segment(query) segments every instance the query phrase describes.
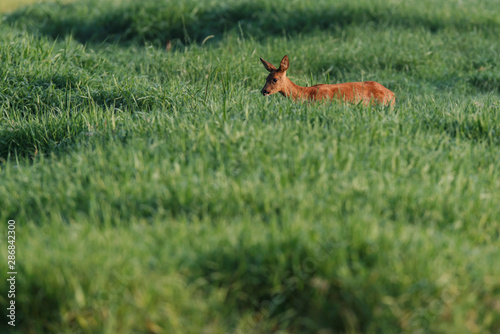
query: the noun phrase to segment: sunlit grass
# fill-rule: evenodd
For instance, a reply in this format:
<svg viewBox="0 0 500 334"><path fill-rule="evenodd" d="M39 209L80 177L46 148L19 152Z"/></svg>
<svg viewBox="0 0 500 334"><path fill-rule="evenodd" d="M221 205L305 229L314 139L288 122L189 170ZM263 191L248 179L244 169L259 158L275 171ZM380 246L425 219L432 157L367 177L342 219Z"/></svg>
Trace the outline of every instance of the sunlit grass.
<svg viewBox="0 0 500 334"><path fill-rule="evenodd" d="M8 13L13 11L17 9L28 5L46 2L54 2L54 0L3 0L0 4L0 13ZM74 0L59 0L56 2L61 3L68 3L76 1Z"/></svg>

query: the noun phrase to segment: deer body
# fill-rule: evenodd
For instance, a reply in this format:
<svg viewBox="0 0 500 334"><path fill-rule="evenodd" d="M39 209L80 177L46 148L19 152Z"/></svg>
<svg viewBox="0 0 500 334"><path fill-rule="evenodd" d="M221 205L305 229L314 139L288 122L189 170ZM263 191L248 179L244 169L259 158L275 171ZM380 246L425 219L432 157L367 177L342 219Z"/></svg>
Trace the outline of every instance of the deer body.
<svg viewBox="0 0 500 334"><path fill-rule="evenodd" d="M394 106L395 102L395 97L394 93L379 83L371 81L334 84L320 84L309 87L304 87L294 84L286 75L286 71L289 66L288 56L285 55L280 64L278 69L270 63L260 58L265 67L270 73L266 80L266 83L261 92L265 96L279 92L284 96L292 98L294 100L337 100L345 102L369 104L376 103Z"/></svg>

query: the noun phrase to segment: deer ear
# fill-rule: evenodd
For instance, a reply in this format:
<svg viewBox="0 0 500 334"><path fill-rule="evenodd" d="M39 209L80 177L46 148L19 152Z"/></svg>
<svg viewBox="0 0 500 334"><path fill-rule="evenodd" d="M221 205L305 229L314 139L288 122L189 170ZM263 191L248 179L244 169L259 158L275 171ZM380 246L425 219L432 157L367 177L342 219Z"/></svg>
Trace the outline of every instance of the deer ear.
<svg viewBox="0 0 500 334"><path fill-rule="evenodd" d="M275 66L261 58L260 59L267 71L271 72L273 71L277 71L277 68Z"/></svg>
<svg viewBox="0 0 500 334"><path fill-rule="evenodd" d="M285 55L281 61L279 70L282 71L286 71L288 69L289 65L289 59L287 55Z"/></svg>

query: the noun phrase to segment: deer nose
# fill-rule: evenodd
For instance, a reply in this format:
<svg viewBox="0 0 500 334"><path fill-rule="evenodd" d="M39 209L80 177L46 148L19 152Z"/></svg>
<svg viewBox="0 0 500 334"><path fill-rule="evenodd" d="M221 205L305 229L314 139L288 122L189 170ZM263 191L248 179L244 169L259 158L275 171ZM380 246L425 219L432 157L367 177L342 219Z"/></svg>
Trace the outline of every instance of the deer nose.
<svg viewBox="0 0 500 334"><path fill-rule="evenodd" d="M269 93L267 90L263 89L262 89L261 93L265 96L270 94Z"/></svg>

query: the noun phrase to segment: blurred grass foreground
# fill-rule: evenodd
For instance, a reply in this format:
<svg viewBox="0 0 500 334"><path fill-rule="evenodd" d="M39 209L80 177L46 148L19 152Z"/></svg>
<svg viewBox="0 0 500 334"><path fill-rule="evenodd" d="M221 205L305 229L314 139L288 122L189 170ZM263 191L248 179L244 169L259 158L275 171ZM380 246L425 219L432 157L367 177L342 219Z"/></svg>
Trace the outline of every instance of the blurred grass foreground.
<svg viewBox="0 0 500 334"><path fill-rule="evenodd" d="M16 220L16 327L9 326L5 316L0 325L3 333L500 333L500 63L500 8L495 1L303 0L227 0L187 1L78 0L74 1L2 1L0 31L0 236L7 242L8 220ZM289 77L299 85L369 80L380 82L398 95L395 109L326 103L296 103L277 94L265 98L259 94L267 74L258 57L277 65L285 53L290 57ZM0 285L0 306L5 311L10 302L8 284ZM0 255L7 260L7 243L1 242ZM3 279L8 271L6 260L0 262Z"/></svg>

